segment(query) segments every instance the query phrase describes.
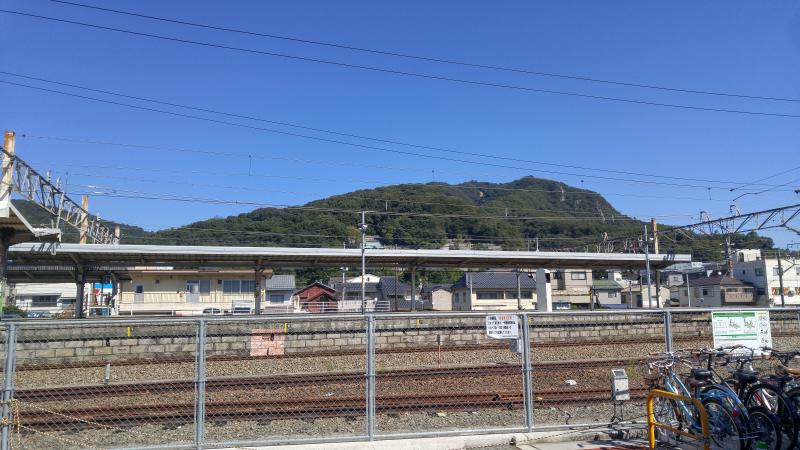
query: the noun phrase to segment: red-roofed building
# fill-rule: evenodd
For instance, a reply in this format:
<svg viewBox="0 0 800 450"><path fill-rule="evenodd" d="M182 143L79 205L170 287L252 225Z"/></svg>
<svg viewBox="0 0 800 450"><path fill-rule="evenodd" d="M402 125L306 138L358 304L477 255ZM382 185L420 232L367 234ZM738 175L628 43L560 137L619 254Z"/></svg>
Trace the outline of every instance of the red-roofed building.
<svg viewBox="0 0 800 450"><path fill-rule="evenodd" d="M296 299L298 309L303 312L315 313L330 312L334 312L338 311L338 302L334 289L324 284L315 282L297 291L293 294Z"/></svg>

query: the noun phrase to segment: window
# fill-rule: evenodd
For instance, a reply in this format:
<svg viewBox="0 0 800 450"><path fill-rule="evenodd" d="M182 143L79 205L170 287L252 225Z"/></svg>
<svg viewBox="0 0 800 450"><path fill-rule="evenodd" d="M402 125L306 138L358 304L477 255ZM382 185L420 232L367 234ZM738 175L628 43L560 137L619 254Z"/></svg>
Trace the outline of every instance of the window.
<svg viewBox="0 0 800 450"><path fill-rule="evenodd" d="M503 296L502 292L478 292L477 295L477 299L501 299L504 297Z"/></svg>
<svg viewBox="0 0 800 450"><path fill-rule="evenodd" d="M532 299L532 295L531 291L520 290L519 294L521 299ZM516 290L514 291L507 291L506 294L506 299L516 299L517 297L517 292Z"/></svg>
<svg viewBox="0 0 800 450"><path fill-rule="evenodd" d="M522 291L521 294L521 298L524 299L531 299L533 298L532 293L532 291Z"/></svg>
<svg viewBox="0 0 800 450"><path fill-rule="evenodd" d="M800 266L799 266L797 267L796 268L796 275L800 276Z"/></svg>
<svg viewBox="0 0 800 450"><path fill-rule="evenodd" d="M746 270L743 269L742 271L742 275L746 275Z"/></svg>
<svg viewBox="0 0 800 450"><path fill-rule="evenodd" d="M552 273L552 278L556 280L561 280L562 278L562 273L557 271L557 272Z"/></svg>
<svg viewBox="0 0 800 450"><path fill-rule="evenodd" d="M240 280L223 280L223 293L228 294L237 294L241 292L241 287Z"/></svg>
<svg viewBox="0 0 800 450"><path fill-rule="evenodd" d="M781 274L780 268L776 267L773 267L773 275L776 276L780 276Z"/></svg>
<svg viewBox="0 0 800 450"><path fill-rule="evenodd" d="M76 301L76 299L74 298L65 298L61 297L57 302L57 306L59 304L63 306L73 305Z"/></svg>
<svg viewBox="0 0 800 450"><path fill-rule="evenodd" d="M710 294L711 290L710 288L709 288L703 288L702 291L702 295L705 296L712 295Z"/></svg>
<svg viewBox="0 0 800 450"><path fill-rule="evenodd" d="M255 280L223 280L223 293L228 294L243 294L254 293L255 289Z"/></svg>
<svg viewBox="0 0 800 450"><path fill-rule="evenodd" d="M608 294L608 298L616 298L617 296L617 292L615 291L609 291Z"/></svg>
<svg viewBox="0 0 800 450"><path fill-rule="evenodd" d="M197 294L199 291L199 281L197 280L187 280L186 283L186 292L190 294Z"/></svg>
<svg viewBox="0 0 800 450"><path fill-rule="evenodd" d="M58 296L52 295L47 296L33 296L31 299L31 307L52 307L57 306Z"/></svg>
<svg viewBox="0 0 800 450"><path fill-rule="evenodd" d="M757 295L761 296L766 294L766 292L764 288L757 288Z"/></svg>
<svg viewBox="0 0 800 450"><path fill-rule="evenodd" d="M570 277L571 275L571 280L586 280L587 276L586 272L571 272Z"/></svg>
<svg viewBox="0 0 800 450"><path fill-rule="evenodd" d="M241 293L254 293L255 289L255 280L241 280Z"/></svg>
<svg viewBox="0 0 800 450"><path fill-rule="evenodd" d="M136 285L135 288L135 293L138 294L143 294L144 292L144 286L142 285Z"/></svg>
<svg viewBox="0 0 800 450"><path fill-rule="evenodd" d="M199 280L199 292L202 294L209 294L211 290L211 280L205 279L207 280Z"/></svg>
<svg viewBox="0 0 800 450"><path fill-rule="evenodd" d="M272 303L282 303L286 301L286 296L283 294L270 294L269 297L269 302Z"/></svg>
<svg viewBox="0 0 800 450"><path fill-rule="evenodd" d="M755 268L755 275L759 277L763 276L764 275L763 270L762 268Z"/></svg>

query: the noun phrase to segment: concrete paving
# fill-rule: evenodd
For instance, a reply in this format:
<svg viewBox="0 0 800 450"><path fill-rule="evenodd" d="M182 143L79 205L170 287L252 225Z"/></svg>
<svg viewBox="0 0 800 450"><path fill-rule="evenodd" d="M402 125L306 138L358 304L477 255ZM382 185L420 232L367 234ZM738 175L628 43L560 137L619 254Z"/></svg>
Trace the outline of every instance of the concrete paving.
<svg viewBox="0 0 800 450"><path fill-rule="evenodd" d="M260 447L247 447L254 450L381 450L466 450L470 449L491 450L621 450L647 449L647 442L638 439L624 440L605 439L596 436L598 432L584 432L567 435L563 432L542 432L534 433L494 434L389 440L379 440L371 442L350 442L315 444L302 444Z"/></svg>

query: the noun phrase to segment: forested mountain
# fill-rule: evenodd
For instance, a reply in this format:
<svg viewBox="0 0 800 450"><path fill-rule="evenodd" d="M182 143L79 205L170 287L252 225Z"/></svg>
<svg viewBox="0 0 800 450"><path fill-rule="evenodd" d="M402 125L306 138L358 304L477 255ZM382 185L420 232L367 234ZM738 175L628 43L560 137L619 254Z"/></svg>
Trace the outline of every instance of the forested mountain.
<svg viewBox="0 0 800 450"><path fill-rule="evenodd" d="M571 187L559 182L531 177L525 177L511 182L498 184L473 181L455 185L440 183L396 185L362 190L318 200L294 208L263 208L234 216L205 220L180 227L151 232L122 224L122 242L185 245L300 246L354 247L358 245L359 210L374 211L367 215L368 233L387 247L416 248L497 248L507 250L534 249L537 237L540 250L570 249L595 251L604 233L610 238L641 235L643 222L620 213L599 194ZM722 259L721 239L714 237L676 237L676 243L662 238L661 251L691 252L696 261L718 261ZM734 237L736 248L772 248L772 240L752 234ZM50 216L30 202L16 202L33 224L50 224ZM66 228L65 241L76 241L77 233Z"/></svg>

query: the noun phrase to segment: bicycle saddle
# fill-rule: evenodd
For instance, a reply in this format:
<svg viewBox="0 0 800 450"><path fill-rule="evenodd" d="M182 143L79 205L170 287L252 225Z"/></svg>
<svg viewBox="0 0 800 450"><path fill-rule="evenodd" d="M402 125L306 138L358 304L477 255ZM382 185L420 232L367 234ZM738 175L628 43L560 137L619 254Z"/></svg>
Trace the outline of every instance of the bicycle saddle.
<svg viewBox="0 0 800 450"><path fill-rule="evenodd" d="M704 381L712 379L713 375L711 371L706 369L696 368L691 369L690 377L695 379L699 381Z"/></svg>
<svg viewBox="0 0 800 450"><path fill-rule="evenodd" d="M756 382L759 380L757 372L743 369L738 370L734 371L733 375L736 380L740 383L745 384L751 384Z"/></svg>
<svg viewBox="0 0 800 450"><path fill-rule="evenodd" d="M795 376L800 376L800 368L791 368L781 365L781 370L787 374Z"/></svg>

